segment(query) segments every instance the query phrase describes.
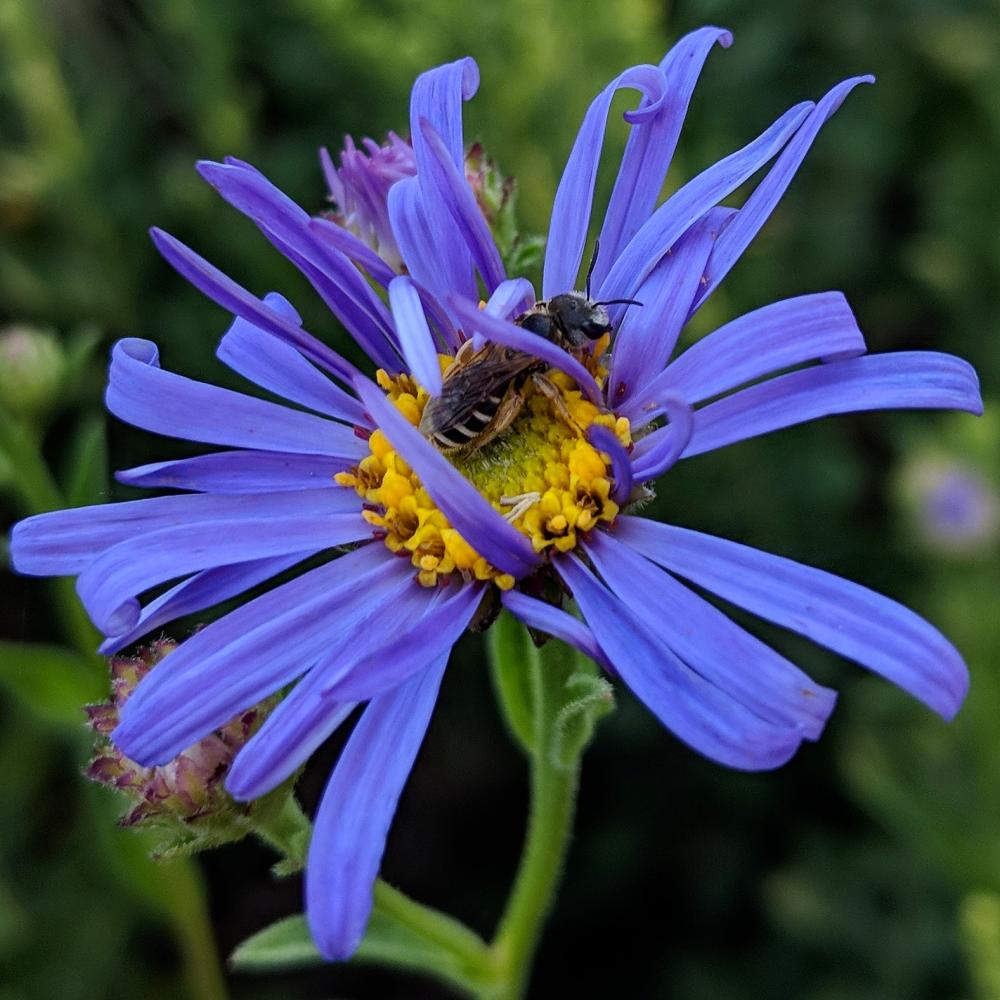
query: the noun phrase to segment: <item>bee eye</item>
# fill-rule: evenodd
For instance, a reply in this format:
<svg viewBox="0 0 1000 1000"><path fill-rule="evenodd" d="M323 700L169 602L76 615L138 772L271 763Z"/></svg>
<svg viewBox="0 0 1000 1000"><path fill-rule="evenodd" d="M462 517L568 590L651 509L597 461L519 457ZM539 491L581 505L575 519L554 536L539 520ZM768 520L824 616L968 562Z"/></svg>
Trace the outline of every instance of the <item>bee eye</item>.
<svg viewBox="0 0 1000 1000"><path fill-rule="evenodd" d="M610 324L603 323L591 320L587 320L581 326L582 332L591 340L597 340L611 329Z"/></svg>
<svg viewBox="0 0 1000 1000"><path fill-rule="evenodd" d="M552 321L548 316L542 313L530 313L521 320L519 324L524 329L546 339L551 339L552 333Z"/></svg>

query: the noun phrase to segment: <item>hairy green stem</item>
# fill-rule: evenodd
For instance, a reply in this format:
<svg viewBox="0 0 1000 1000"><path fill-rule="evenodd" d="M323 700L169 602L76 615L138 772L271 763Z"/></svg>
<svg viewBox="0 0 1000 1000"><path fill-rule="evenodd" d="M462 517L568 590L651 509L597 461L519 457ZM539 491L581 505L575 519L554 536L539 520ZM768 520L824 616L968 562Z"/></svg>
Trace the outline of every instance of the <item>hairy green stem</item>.
<svg viewBox="0 0 1000 1000"><path fill-rule="evenodd" d="M491 1000L518 1000L524 995L530 970L545 920L551 910L562 873L572 828L579 774L579 760L566 768L556 767L544 753L532 756L531 782L532 800L525 845L515 883L491 950L492 959L501 984L490 996Z"/></svg>

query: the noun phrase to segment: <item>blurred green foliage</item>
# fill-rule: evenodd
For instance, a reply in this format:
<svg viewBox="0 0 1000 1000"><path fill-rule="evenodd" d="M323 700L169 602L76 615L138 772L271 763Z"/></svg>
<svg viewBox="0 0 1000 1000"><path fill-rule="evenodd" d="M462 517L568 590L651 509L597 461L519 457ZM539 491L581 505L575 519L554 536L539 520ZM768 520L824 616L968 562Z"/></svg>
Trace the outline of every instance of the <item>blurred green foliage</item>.
<svg viewBox="0 0 1000 1000"><path fill-rule="evenodd" d="M891 594L936 622L968 656L973 694L950 727L890 687L774 629L752 628L845 695L824 740L776 775L750 777L722 771L679 747L625 694L584 763L581 828L570 859L567 886L540 958L534 995L885 1000L1000 997L1000 708L997 539L964 554L929 549L897 484L909 461L925 452L959 458L1000 492L997 419L1000 293L1000 7L987 0L853 0L817 6L786 0L687 0L667 10L652 0L581 6L568 0L517 0L478 7L458 0L296 0L280 5L144 0L0 0L0 321L59 330L70 362L56 408L39 421L0 414L0 499L4 526L29 511L127 496L106 477L106 444L115 467L177 455L180 447L108 422L99 414L104 351L120 335L158 340L166 368L235 385L211 355L228 318L186 286L153 254L145 229L167 227L258 293L277 287L297 302L312 328L351 350L298 275L196 177L193 160L230 154L252 161L311 210L324 205L315 148L406 127L408 86L424 67L468 53L480 62L483 86L467 112L468 131L518 180L524 228L542 231L563 160L587 101L622 66L660 58L669 38L707 22L732 28L734 48L711 55L669 181L675 183L747 141L786 107L855 72L876 72L878 86L857 91L825 130L774 218L695 322L690 337L769 300L834 287L847 292L873 350L943 349L964 355L980 369L989 411L982 422L933 414L869 415L825 421L681 464L664 484L654 514L811 562ZM0 774L0 1000L216 996L202 891L186 866L156 870L145 861L143 840L112 828L116 804L77 775L88 749L76 703L101 696L102 671L70 585L23 580L0 572ZM416 895L489 931L512 871L524 813L521 762L496 721L481 644L464 642L390 845L386 874ZM272 886L267 856L240 846L205 858L221 950L299 907L295 885ZM444 996L430 985L343 968L271 978L231 977L238 998ZM607 192L625 132L614 125L598 186ZM333 747L306 773L305 796L316 795ZM22 471L42 439L48 464Z"/></svg>

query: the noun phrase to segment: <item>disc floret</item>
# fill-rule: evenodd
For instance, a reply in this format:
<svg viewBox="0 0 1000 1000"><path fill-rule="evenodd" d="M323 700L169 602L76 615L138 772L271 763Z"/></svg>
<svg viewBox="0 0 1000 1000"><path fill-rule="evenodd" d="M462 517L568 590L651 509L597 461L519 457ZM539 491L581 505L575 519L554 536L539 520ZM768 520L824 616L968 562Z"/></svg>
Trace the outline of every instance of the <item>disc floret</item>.
<svg viewBox="0 0 1000 1000"><path fill-rule="evenodd" d="M549 555L574 549L581 536L601 524L612 524L620 508L612 498L613 482L610 457L593 446L587 438L588 428L597 425L611 429L625 448L631 447L630 421L602 410L585 398L571 377L552 369L545 376L558 390L563 406L557 406L529 381L524 388L524 406L506 432L481 447L447 457L510 524L527 536L536 552ZM379 428L369 436L370 454L353 470L336 475L339 484L355 488L368 504L363 516L380 531L389 550L411 559L421 585L430 587L458 572L467 580L491 580L502 590L512 589L516 578L493 567L451 524L434 502L414 472ZM410 375L391 375L379 370L378 384L410 423L417 427L430 395ZM442 355L442 370L447 370L453 359Z"/></svg>

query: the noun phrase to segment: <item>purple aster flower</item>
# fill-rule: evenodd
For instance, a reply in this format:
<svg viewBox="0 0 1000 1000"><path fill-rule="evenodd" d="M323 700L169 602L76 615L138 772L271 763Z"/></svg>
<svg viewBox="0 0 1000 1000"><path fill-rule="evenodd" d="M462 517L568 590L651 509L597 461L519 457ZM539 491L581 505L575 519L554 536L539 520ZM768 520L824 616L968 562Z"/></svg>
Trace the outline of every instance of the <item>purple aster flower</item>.
<svg viewBox="0 0 1000 1000"><path fill-rule="evenodd" d="M306 882L309 918L318 946L331 959L349 956L363 935L390 820L426 729L451 647L499 601L525 624L573 644L607 667L682 741L715 761L749 771L777 767L821 733L835 696L706 601L691 585L792 630L885 676L947 718L958 710L968 677L959 653L931 625L887 597L774 554L626 512L677 461L830 413L915 407L981 410L976 374L963 360L930 351L872 356L841 293L804 294L741 315L674 357L677 336L765 223L825 121L864 77L843 81L818 102L797 103L750 143L714 164L657 204L696 79L711 48L731 44L729 32L709 26L682 38L660 64L630 67L603 89L587 110L555 196L540 296L523 277L508 275L463 170L462 104L478 89L477 65L467 58L421 74L411 93L410 124L414 174L381 189L389 227L368 244L329 220L313 219L254 168L237 160L199 164L202 175L301 271L380 371L374 382L303 327L291 304L274 292L260 299L172 237L154 229L155 245L180 273L236 318L217 351L224 364L293 405L283 406L165 372L151 342L123 339L113 349L106 405L116 416L144 429L227 449L119 472L121 482L183 494L29 517L13 530L13 562L24 573L77 575L80 597L114 652L170 619L225 601L319 553L341 554L256 597L187 639L137 688L111 738L125 754L148 767L166 762L246 708L298 681L234 761L226 785L237 799L254 799L288 778L361 703L365 706L327 786L316 818ZM580 278L608 109L622 88L640 94L589 276ZM518 374L484 377L485 392L452 392L464 367L498 359ZM465 408L428 433L426 412L448 400ZM719 203L766 167L754 191L737 211ZM580 615L547 599L553 579L575 600ZM145 606L139 598L152 587L180 580ZM384 258L389 234L405 268Z"/></svg>

